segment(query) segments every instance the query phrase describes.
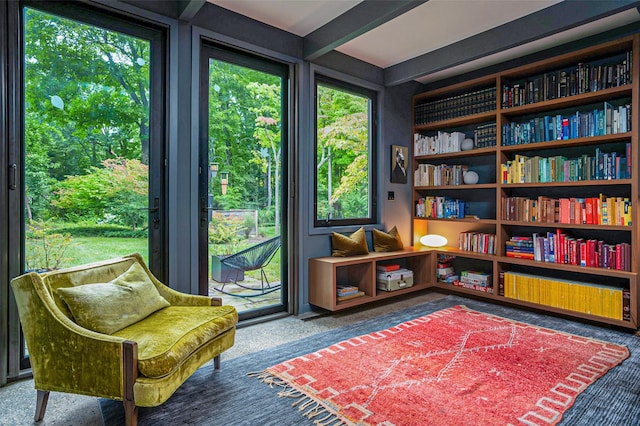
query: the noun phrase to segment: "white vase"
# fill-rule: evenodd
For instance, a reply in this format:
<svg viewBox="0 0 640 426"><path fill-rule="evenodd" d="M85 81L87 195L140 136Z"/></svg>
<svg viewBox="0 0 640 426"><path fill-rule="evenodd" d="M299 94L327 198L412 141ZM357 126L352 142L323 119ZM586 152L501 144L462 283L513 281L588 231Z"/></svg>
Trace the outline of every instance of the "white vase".
<svg viewBox="0 0 640 426"><path fill-rule="evenodd" d="M474 147L474 143L473 139L467 138L463 140L460 146L461 150L463 151L472 150Z"/></svg>
<svg viewBox="0 0 640 426"><path fill-rule="evenodd" d="M472 171L467 171L463 176L463 180L465 184L470 184L470 185L478 183L479 179L479 175L476 172Z"/></svg>

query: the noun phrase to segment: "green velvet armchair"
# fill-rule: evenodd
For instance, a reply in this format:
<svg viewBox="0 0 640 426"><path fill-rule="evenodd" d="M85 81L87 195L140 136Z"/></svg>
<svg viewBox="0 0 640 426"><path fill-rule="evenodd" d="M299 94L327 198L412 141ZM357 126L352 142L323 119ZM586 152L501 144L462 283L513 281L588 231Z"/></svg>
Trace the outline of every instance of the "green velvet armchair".
<svg viewBox="0 0 640 426"><path fill-rule="evenodd" d="M35 421L43 420L50 391L81 394L123 401L127 426L137 424L137 407L155 407L165 402L200 366L213 358L215 369L220 369L220 354L233 346L238 315L233 306L221 306L221 299L184 294L173 290L157 280L149 270L138 253L128 256L40 274L30 272L12 280L12 286L29 354L37 397Z"/></svg>

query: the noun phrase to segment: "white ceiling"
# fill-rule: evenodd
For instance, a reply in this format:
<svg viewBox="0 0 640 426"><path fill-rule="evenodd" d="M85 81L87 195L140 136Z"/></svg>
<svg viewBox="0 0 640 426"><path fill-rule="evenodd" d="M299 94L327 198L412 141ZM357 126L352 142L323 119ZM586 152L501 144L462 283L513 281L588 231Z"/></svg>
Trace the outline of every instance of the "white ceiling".
<svg viewBox="0 0 640 426"><path fill-rule="evenodd" d="M335 50L385 69L439 49L536 12L561 2L563 0L430 0L393 19L338 46ZM211 3L300 36L304 37L359 4L362 0L206 0ZM443 70L438 70L414 79L424 83L469 71L582 38L640 20L640 15L634 7L624 12L475 60L470 60Z"/></svg>

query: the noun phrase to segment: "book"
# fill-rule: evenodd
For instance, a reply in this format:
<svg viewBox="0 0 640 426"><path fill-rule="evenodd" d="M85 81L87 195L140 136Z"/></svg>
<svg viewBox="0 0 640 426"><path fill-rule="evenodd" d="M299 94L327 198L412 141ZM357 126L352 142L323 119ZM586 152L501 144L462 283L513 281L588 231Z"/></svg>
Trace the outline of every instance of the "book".
<svg viewBox="0 0 640 426"><path fill-rule="evenodd" d="M351 294L342 296L338 296L337 299L338 302L344 302L344 301L356 298L361 297L365 295L364 291L358 291L358 292Z"/></svg>
<svg viewBox="0 0 640 426"><path fill-rule="evenodd" d="M401 269L399 264L376 264L376 270L382 272L388 272L397 270Z"/></svg>

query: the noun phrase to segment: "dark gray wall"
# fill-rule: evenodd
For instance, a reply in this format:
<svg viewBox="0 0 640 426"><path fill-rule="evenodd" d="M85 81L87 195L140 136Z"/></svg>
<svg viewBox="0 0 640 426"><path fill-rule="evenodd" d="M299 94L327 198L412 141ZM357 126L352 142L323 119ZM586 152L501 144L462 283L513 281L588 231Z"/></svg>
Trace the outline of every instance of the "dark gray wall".
<svg viewBox="0 0 640 426"><path fill-rule="evenodd" d="M404 243L411 244L411 169L407 184L390 184L390 146L396 144L407 146L412 150L411 119L411 97L419 92L486 74L638 31L638 25L629 26L513 61L424 86L414 82L383 88L383 69L333 51L311 63L303 60L303 42L302 38L208 3L204 4L189 22L180 19L182 2L169 2L93 0L99 4L167 26L170 35L169 58L169 87L170 109L168 116L169 130L168 162L170 210L169 215L169 283L180 291L197 292L197 232L198 214L197 191L198 113L197 76L199 44L202 37L230 46L290 63L295 72L293 88L294 102L290 164L291 176L289 216L293 219L289 224L292 279L294 287L292 305L297 313L308 311L308 258L330 255L330 235L332 231L349 232L356 228L326 229L313 229L313 174L307 172L314 169L312 102L313 69L330 70L341 78L381 89L381 116L378 163L377 167L379 223L374 226L385 230L397 225ZM386 199L390 191L394 191L394 201Z"/></svg>
<svg viewBox="0 0 640 426"><path fill-rule="evenodd" d="M159 22L169 30L169 104L168 181L169 195L169 284L180 291L197 292L198 269L197 264L198 200L197 196L198 108L198 67L199 45L202 38L292 64L295 71L294 86L292 93L295 97L292 128L293 132L291 166L294 174L291 178L289 217L293 219L289 224L292 279L294 286L292 305L300 313L309 310L307 285L308 279L308 258L330 255L330 235L332 231L349 232L351 228L313 229L313 174L307 172L315 166L315 152L313 148L312 89L314 69L333 73L336 77L380 90L380 108L381 114L377 171L379 208L378 215L380 223L374 226L382 229L397 225L405 242L410 243L410 223L411 183L401 185L389 183L390 171L390 144L411 145L410 107L411 97L422 85L413 82L386 89L382 88L383 74L382 69L334 51L320 58L312 64L302 59L302 38L208 3L204 4L190 22L176 19L180 14L179 6L175 2L119 1L99 0L93 2L121 12ZM395 191L395 201L386 201L388 191Z"/></svg>

